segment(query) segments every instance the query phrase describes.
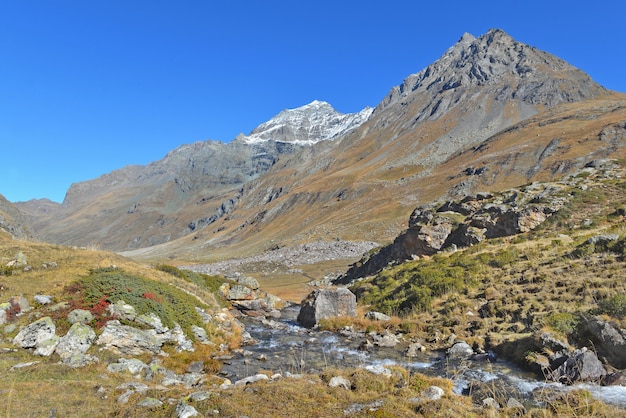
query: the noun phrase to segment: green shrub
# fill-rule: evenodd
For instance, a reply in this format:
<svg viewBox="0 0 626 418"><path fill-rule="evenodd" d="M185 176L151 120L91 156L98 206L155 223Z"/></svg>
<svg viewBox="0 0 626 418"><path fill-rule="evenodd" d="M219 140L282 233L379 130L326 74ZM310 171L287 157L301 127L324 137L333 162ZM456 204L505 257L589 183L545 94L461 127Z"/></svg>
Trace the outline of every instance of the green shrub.
<svg viewBox="0 0 626 418"><path fill-rule="evenodd" d="M622 318L626 317L626 294L616 294L599 302L599 312L618 318Z"/></svg>
<svg viewBox="0 0 626 418"><path fill-rule="evenodd" d="M79 280L72 288L79 289L83 304L92 310L96 315L103 314L107 305L122 300L134 307L138 315L152 313L156 314L166 326L173 327L175 323L179 323L187 335L193 335L190 329L192 325L202 326L202 320L194 307L201 304L196 298L171 285L129 274L118 268L103 268L91 270L87 276Z"/></svg>
<svg viewBox="0 0 626 418"><path fill-rule="evenodd" d="M579 315L567 312L562 312L558 313L553 313L547 316L544 320L547 326L560 333L567 335L573 334L577 329L581 321Z"/></svg>
<svg viewBox="0 0 626 418"><path fill-rule="evenodd" d="M513 248L507 248L503 249L492 255L488 262L491 267L498 268L502 268L515 262L517 258L517 251Z"/></svg>

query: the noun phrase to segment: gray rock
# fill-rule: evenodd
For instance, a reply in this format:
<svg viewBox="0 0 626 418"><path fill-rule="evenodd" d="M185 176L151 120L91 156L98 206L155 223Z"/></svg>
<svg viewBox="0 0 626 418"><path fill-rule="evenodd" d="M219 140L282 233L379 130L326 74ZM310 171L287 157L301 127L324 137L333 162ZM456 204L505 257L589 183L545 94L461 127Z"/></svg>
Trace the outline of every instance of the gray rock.
<svg viewBox="0 0 626 418"><path fill-rule="evenodd" d="M471 357L474 353L472 348L467 343L462 341L458 341L451 346L447 351L448 358L453 359L466 359Z"/></svg>
<svg viewBox="0 0 626 418"><path fill-rule="evenodd" d="M196 409L192 406L186 403L186 402L182 400L177 404L176 409L176 413L178 418L186 418L198 416L200 415Z"/></svg>
<svg viewBox="0 0 626 418"><path fill-rule="evenodd" d="M265 380L269 380L268 376L264 374L255 374L257 375L250 376L239 380L235 382L235 386L245 386L245 385Z"/></svg>
<svg viewBox="0 0 626 418"><path fill-rule="evenodd" d="M147 314L142 314L138 316L134 319L134 322L148 326L154 329L158 334L162 334L168 332L169 328L163 325L160 317L155 314L151 312Z"/></svg>
<svg viewBox="0 0 626 418"><path fill-rule="evenodd" d="M163 402L155 398L154 398L149 397L144 399L137 404L140 407L149 409L162 407L163 403Z"/></svg>
<svg viewBox="0 0 626 418"><path fill-rule="evenodd" d="M35 295L33 298L35 302L36 302L41 305L47 305L52 303L54 299L52 296L46 295Z"/></svg>
<svg viewBox="0 0 626 418"><path fill-rule="evenodd" d="M100 359L95 356L78 352L80 353L74 353L64 359L63 359L62 363L67 365L73 368L79 368L87 366L93 364L99 363Z"/></svg>
<svg viewBox="0 0 626 418"><path fill-rule="evenodd" d="M147 353L158 354L166 338L159 338L154 330L142 330L122 324L118 320L113 320L107 322L96 342L99 345L116 353L127 355L136 356Z"/></svg>
<svg viewBox="0 0 626 418"><path fill-rule="evenodd" d="M552 380L565 383L586 382L599 382L605 377L607 373L602 364L594 352L584 349L576 350L570 354L564 363L551 373Z"/></svg>
<svg viewBox="0 0 626 418"><path fill-rule="evenodd" d="M176 323L174 327L171 332L171 339L176 345L176 351L180 352L185 351L193 352L194 350L193 346L193 342L187 338L182 329L180 325Z"/></svg>
<svg viewBox="0 0 626 418"><path fill-rule="evenodd" d="M71 324L79 323L83 323L85 324L90 322L94 319L93 315L90 311L81 309L75 309L68 314L67 319Z"/></svg>
<svg viewBox="0 0 626 418"><path fill-rule="evenodd" d="M592 336L591 338L594 344L594 348L602 358L606 359L607 362L618 369L622 369L626 368L626 330L620 328L598 318L591 318L587 324L587 328Z"/></svg>
<svg viewBox="0 0 626 418"><path fill-rule="evenodd" d="M43 317L23 328L15 337L13 343L23 348L31 348L39 346L43 342L55 336L56 328L50 317Z"/></svg>
<svg viewBox="0 0 626 418"><path fill-rule="evenodd" d="M421 394L421 397L425 400L430 401L434 401L438 400L442 397L444 396L445 392L443 389L437 386L430 386L424 390Z"/></svg>
<svg viewBox="0 0 626 418"><path fill-rule="evenodd" d="M219 289L220 294L228 300L232 301L235 300L251 300L256 299L256 295L255 291L246 286L241 285L237 284L224 283Z"/></svg>
<svg viewBox="0 0 626 418"><path fill-rule="evenodd" d="M42 341L38 342L33 354L43 356L49 356L53 354L59 343L61 339L57 335L53 335L53 336L49 338Z"/></svg>
<svg viewBox="0 0 626 418"><path fill-rule="evenodd" d="M391 318L387 315L380 312L370 311L365 314L366 318L371 320L382 321L389 321Z"/></svg>
<svg viewBox="0 0 626 418"><path fill-rule="evenodd" d="M340 387L350 391L351 387L351 382L347 379L342 376L334 376L334 377L330 379L328 386L332 388Z"/></svg>
<svg viewBox="0 0 626 418"><path fill-rule="evenodd" d="M66 335L62 337L56 349L56 353L64 360L69 358L73 355L79 353L83 354L89 349L96 338L96 334L91 327L81 322L76 322L71 326Z"/></svg>
<svg viewBox="0 0 626 418"><path fill-rule="evenodd" d="M4 325L7 321L7 313L4 309L0 309L0 325Z"/></svg>
<svg viewBox="0 0 626 418"><path fill-rule="evenodd" d="M112 363L107 366L107 370L110 372L115 373L129 372L133 375L143 374L144 375L148 374L152 371L149 366L140 360L132 358L130 359L120 358L116 363Z"/></svg>
<svg viewBox="0 0 626 418"><path fill-rule="evenodd" d="M107 308L110 315L116 318L126 320L133 321L137 316L135 308L122 300L118 300L117 302L110 304Z"/></svg>
<svg viewBox="0 0 626 418"><path fill-rule="evenodd" d="M321 319L342 316L356 316L356 296L349 290L345 288L330 288L328 289L318 289L309 294L301 304L301 309L297 319L301 326L310 328L316 326Z"/></svg>

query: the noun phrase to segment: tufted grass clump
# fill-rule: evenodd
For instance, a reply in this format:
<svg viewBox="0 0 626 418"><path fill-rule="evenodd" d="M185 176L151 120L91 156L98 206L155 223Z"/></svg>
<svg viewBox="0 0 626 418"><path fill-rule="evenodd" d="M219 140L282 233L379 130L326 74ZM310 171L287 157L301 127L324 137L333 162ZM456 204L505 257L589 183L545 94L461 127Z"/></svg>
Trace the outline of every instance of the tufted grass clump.
<svg viewBox="0 0 626 418"><path fill-rule="evenodd" d="M172 327L178 322L187 335L193 335L190 329L192 325L202 326L202 320L194 307L200 304L197 299L177 288L168 284L147 279L134 274L130 274L121 269L113 267L91 269L88 275L80 280L72 286L72 290L79 292L82 303L96 315L101 317L105 314L107 305L122 300L134 307L138 315L152 313L156 314L162 321L165 326Z"/></svg>

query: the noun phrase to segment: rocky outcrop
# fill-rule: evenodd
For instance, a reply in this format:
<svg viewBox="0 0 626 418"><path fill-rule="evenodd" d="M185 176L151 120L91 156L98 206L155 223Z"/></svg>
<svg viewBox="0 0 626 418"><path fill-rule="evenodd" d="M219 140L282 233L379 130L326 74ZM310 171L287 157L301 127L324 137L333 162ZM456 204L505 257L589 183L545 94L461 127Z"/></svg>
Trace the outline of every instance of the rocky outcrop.
<svg viewBox="0 0 626 418"><path fill-rule="evenodd" d="M619 327L607 321L593 317L587 320L587 329L594 344L594 348L598 353L598 355L608 363L619 369L626 369L626 330Z"/></svg>
<svg viewBox="0 0 626 418"><path fill-rule="evenodd" d="M301 309L297 319L298 323L304 327L311 328L317 325L319 320L333 317L346 316L356 317L356 296L349 290L345 288L330 288L328 289L317 289L310 293L301 303Z"/></svg>
<svg viewBox="0 0 626 418"><path fill-rule="evenodd" d="M446 249L454 249L472 246L485 239L509 236L533 230L566 204L566 198L562 196L563 184L553 183L534 183L524 188L513 189L497 194L483 193L467 196L459 200L417 207L410 216L407 230L398 236L393 243L368 256L352 266L346 273L335 280L335 284L349 284L359 278L375 274L390 264L395 264L423 256L429 256Z"/></svg>
<svg viewBox="0 0 626 418"><path fill-rule="evenodd" d="M107 324L95 343L118 354L138 356L147 353L156 354L160 353L162 346L168 338L161 337L153 330L144 330L126 325L122 325L118 320L110 320Z"/></svg>
<svg viewBox="0 0 626 418"><path fill-rule="evenodd" d="M563 363L547 375L551 380L569 384L577 382L601 382L607 373L601 362L593 351L584 348L579 349L567 354Z"/></svg>
<svg viewBox="0 0 626 418"><path fill-rule="evenodd" d="M239 275L234 278L239 284L225 283L220 287L219 292L224 298L232 303L235 308L250 316L258 316L265 317L269 316L276 317L280 316L278 309L284 306L284 302L279 298L260 289L257 280L253 278Z"/></svg>
<svg viewBox="0 0 626 418"><path fill-rule="evenodd" d="M577 348L562 337L547 331L538 331L533 335L532 342L528 347L528 351L523 353L524 359L517 359L518 362L525 364L527 368L542 376L549 381L571 384L582 382L593 382L600 383L607 376L607 371L595 352L595 347L590 348L586 347Z"/></svg>

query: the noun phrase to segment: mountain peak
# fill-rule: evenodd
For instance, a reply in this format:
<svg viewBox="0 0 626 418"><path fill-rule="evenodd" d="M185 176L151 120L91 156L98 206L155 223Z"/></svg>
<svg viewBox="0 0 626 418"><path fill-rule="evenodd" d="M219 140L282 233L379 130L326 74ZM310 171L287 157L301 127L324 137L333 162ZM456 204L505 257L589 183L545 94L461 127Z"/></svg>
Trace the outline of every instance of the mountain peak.
<svg viewBox="0 0 626 418"><path fill-rule="evenodd" d="M366 108L356 113L344 114L337 111L327 102L315 100L305 105L291 109L285 109L268 121L255 128L248 136L237 137L247 143L258 143L273 140L279 142L286 142L304 145L310 145L320 141L333 139L357 127L367 120L372 112L373 108Z"/></svg>
<svg viewBox="0 0 626 418"><path fill-rule="evenodd" d="M394 87L378 108L380 109L400 101L405 103L408 97L423 91L432 97L456 91L461 98L461 92L469 93L468 89L479 87L486 93L490 93L502 100L508 99L519 100L530 105L542 105L553 106L562 102L572 102L594 97L607 91L592 81L589 76L557 57L515 40L501 29L490 29L488 32L476 38L467 32L436 61L419 72L408 76L400 86ZM437 114L441 114L447 109L443 108Z"/></svg>

